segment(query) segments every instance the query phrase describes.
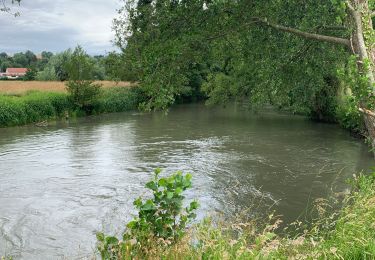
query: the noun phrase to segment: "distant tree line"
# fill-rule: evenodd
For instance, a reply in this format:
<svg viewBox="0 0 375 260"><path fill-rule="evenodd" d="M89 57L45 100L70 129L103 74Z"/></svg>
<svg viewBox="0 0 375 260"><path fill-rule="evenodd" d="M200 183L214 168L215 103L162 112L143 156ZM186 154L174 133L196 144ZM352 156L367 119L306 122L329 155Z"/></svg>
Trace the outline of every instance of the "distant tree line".
<svg viewBox="0 0 375 260"><path fill-rule="evenodd" d="M21 52L10 55L4 52L0 53L0 72L5 72L7 68L28 68L28 72L24 79L27 80L54 81L64 81L69 80L66 68L69 61L72 57L73 51L69 49L62 52L54 54L52 52L44 51L38 56L31 51ZM89 80L106 80L123 81L134 80L135 78L122 69L122 54L112 52L106 55L91 56L85 53L85 59L87 63L89 63L92 69Z"/></svg>

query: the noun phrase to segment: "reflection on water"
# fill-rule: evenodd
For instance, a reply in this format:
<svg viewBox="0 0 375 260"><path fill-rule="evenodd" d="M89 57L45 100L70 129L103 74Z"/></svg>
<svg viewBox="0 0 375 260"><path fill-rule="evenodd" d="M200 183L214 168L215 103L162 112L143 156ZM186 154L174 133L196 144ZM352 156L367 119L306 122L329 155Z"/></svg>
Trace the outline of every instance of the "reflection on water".
<svg viewBox="0 0 375 260"><path fill-rule="evenodd" d="M134 213L132 202L136 197L145 193L143 186L149 179L154 168L161 167L168 173L178 170L188 171L193 174L194 188L186 195L189 199L198 198L201 205L199 216L202 217L210 212L221 212L229 216L251 207L251 214L261 213L273 206L277 213L283 215L285 221L292 221L306 211L306 205L316 198L325 197L333 190L340 191L346 188L345 180L354 173L371 166L372 159L366 146L335 125L313 123L301 117L291 116L268 112L257 115L236 108L218 109L209 109L201 105L176 106L166 117L163 113L144 114L136 113L123 113L80 119L74 122L63 122L46 128L24 127L0 129L0 254L12 254L18 259L55 259L63 256L72 258L93 253L95 245L95 231L102 231L120 234L124 226Z"/></svg>

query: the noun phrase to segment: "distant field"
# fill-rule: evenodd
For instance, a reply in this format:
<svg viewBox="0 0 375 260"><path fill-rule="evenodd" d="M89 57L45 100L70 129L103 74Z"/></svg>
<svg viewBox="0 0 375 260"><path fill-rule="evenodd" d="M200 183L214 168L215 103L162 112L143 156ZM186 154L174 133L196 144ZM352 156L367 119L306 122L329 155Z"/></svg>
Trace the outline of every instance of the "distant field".
<svg viewBox="0 0 375 260"><path fill-rule="evenodd" d="M0 93L7 94L18 94L26 92L30 90L35 90L55 92L66 92L65 86L65 82L49 81L0 81ZM104 88L108 88L117 86L120 87L129 87L135 84L128 82L123 82L103 81L96 82L102 84Z"/></svg>

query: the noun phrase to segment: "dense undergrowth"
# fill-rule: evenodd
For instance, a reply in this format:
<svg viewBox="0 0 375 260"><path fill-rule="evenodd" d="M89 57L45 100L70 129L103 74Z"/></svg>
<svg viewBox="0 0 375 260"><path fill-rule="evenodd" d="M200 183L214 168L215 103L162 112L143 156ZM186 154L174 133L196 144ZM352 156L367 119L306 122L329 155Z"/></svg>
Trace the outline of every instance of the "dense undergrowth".
<svg viewBox="0 0 375 260"><path fill-rule="evenodd" d="M341 211L332 215L327 213L328 203L320 203L316 210L320 213L313 225L308 228L298 221L287 227L291 230L285 233L277 232L282 221L271 215L268 219L243 222L237 221L231 223L214 221L208 219L183 231L182 236L163 236L158 233L171 225L161 220L159 228L155 230L150 220L158 220L168 208L168 202L164 200L164 211L159 207L149 206L154 205L152 199L143 203L138 199L135 204L139 210L139 217L128 224L122 240L102 234L98 234L98 248L103 259L354 259L375 259L375 172L371 175L355 177L351 194L344 200L344 206ZM172 192L168 198L173 199L173 187L177 187L173 176L168 179L171 186L167 187L164 180L160 182L165 188L165 194ZM158 193L158 189L153 182L147 186ZM180 231L181 227L177 227L175 231ZM184 177L179 173L180 179Z"/></svg>
<svg viewBox="0 0 375 260"><path fill-rule="evenodd" d="M0 95L0 127L21 125L48 120L52 120L68 116L79 116L87 115L87 111L85 111L76 107L69 98L69 94L64 93L48 92L34 91L29 91L24 94L14 95ZM138 105L141 100L140 90L134 88L112 87L114 88L102 89L100 94L93 104L92 108L90 112L92 114L115 112L119 112L137 109Z"/></svg>

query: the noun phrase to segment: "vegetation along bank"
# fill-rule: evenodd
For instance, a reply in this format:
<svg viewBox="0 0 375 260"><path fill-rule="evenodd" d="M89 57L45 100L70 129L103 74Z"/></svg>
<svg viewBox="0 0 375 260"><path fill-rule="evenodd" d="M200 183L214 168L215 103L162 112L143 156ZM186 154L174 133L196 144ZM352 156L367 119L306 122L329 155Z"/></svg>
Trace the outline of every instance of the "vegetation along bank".
<svg viewBox="0 0 375 260"><path fill-rule="evenodd" d="M271 214L269 218L247 221L219 222L206 219L199 224L187 229L187 223L195 218L195 211L198 206L198 202L183 203L184 198L183 191L190 188L192 184L190 174L184 175L180 172L165 178L159 178L160 170L156 170L154 179L146 184L146 188L150 189L153 195L151 199L145 201L140 198L133 202L139 213L137 217L126 225L126 230L121 238L106 235L102 233L97 233L98 249L102 259L354 259L374 259L375 255L375 172L368 176L355 176L352 182L353 188L351 194L346 197L342 210L337 213L328 213L332 205L327 200L317 200L315 204L316 217L312 225L307 226L298 220L280 231L281 220ZM185 209L182 205L188 205Z"/></svg>
<svg viewBox="0 0 375 260"><path fill-rule="evenodd" d="M68 93L45 92L37 91L30 91L22 94L10 95L0 94L0 127L21 125L74 116L83 116L89 114L93 114L117 112L127 111L137 109L138 105L141 100L140 90L136 88L112 87L114 88L101 89L97 97L86 107L79 107L73 103Z"/></svg>
<svg viewBox="0 0 375 260"><path fill-rule="evenodd" d="M137 87L121 87L103 88L100 82L93 81L94 66L89 57L79 45L64 64L65 71L67 75L68 80L58 85L60 91L63 84L66 93L62 92L28 91L24 93L16 94L0 94L0 127L19 125L64 117L87 115L109 112L118 112L136 109L141 101L141 90Z"/></svg>

